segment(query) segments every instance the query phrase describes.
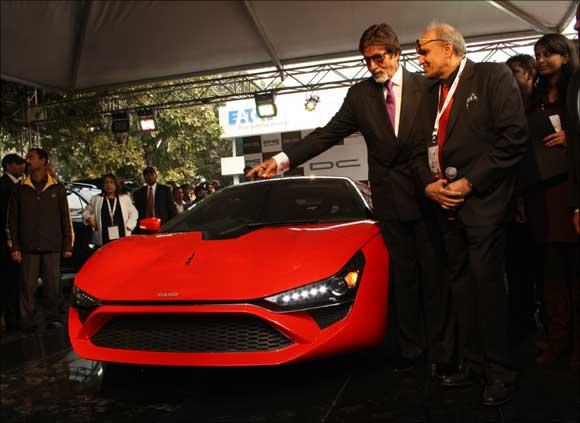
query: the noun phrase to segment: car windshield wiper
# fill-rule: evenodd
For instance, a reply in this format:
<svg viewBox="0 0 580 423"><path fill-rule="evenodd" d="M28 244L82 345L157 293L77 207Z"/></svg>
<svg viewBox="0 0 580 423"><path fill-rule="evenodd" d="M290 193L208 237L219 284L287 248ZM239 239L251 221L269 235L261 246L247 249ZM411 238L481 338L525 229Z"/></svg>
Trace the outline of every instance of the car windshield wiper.
<svg viewBox="0 0 580 423"><path fill-rule="evenodd" d="M246 222L223 230L209 231L214 233L216 238L225 238L233 236L238 236L244 233L247 233L251 231L265 227L276 226L288 226L302 224L314 224L323 222L319 219L297 219L295 220L265 221L261 222Z"/></svg>

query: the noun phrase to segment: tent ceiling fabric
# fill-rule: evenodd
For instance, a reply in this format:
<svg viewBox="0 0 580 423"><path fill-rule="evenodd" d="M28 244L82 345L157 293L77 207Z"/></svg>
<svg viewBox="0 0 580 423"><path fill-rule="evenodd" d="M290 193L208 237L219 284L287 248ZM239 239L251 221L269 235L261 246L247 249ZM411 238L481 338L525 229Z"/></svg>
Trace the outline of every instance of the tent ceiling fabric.
<svg viewBox="0 0 580 423"><path fill-rule="evenodd" d="M1 4L1 77L59 91L76 91L102 89L148 81L167 80L197 75L211 74L304 61L315 58L347 56L356 52L360 35L369 25L383 21L390 23L398 34L402 45L411 45L432 19L438 18L453 24L469 39L492 37L502 34L532 35L544 30L559 31L575 13L574 1L341 1L79 1L20 1L3 0Z"/></svg>

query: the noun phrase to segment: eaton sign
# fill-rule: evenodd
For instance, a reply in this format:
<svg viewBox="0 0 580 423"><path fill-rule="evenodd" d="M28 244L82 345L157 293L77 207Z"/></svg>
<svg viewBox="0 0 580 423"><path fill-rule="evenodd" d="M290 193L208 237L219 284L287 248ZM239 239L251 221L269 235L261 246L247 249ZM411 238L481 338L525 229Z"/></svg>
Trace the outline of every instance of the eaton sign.
<svg viewBox="0 0 580 423"><path fill-rule="evenodd" d="M343 88L336 90L328 90L320 94L320 102L314 112L305 111L304 104L306 95L302 93L297 93L280 95L276 97L277 116L270 118L261 118L257 116L254 99L237 100L228 102L219 108L219 121L223 131L222 138L232 138L295 131L307 128L314 128L325 125L341 106L347 88Z"/></svg>
<svg viewBox="0 0 580 423"><path fill-rule="evenodd" d="M238 125L242 124L253 123L255 119L259 119L256 114L255 108L246 108L242 109L230 110L228 112L228 125Z"/></svg>

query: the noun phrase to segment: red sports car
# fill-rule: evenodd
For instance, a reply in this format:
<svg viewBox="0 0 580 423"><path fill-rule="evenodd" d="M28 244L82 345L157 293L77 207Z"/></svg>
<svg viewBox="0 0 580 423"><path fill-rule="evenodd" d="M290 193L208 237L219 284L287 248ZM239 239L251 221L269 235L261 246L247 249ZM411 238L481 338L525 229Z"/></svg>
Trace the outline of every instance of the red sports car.
<svg viewBox="0 0 580 423"><path fill-rule="evenodd" d="M362 348L382 342L386 324L389 257L377 224L373 218L368 188L345 178L318 177L314 178L288 178L246 183L218 191L168 223L157 234L126 237L104 246L91 257L76 276L68 324L72 346L79 356L97 361L154 365L189 366L229 366L274 365L330 355Z"/></svg>

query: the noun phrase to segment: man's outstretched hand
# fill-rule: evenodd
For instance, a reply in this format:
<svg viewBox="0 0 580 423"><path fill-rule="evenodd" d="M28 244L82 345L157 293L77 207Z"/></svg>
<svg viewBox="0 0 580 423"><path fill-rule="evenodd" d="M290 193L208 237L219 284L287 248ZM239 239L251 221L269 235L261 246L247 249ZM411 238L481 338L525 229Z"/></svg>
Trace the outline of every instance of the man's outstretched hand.
<svg viewBox="0 0 580 423"><path fill-rule="evenodd" d="M270 179L276 174L278 165L276 161L272 158L271 158L255 166L244 175L248 179L256 178L256 177L264 179Z"/></svg>

